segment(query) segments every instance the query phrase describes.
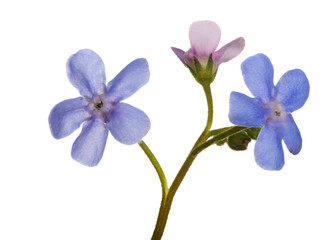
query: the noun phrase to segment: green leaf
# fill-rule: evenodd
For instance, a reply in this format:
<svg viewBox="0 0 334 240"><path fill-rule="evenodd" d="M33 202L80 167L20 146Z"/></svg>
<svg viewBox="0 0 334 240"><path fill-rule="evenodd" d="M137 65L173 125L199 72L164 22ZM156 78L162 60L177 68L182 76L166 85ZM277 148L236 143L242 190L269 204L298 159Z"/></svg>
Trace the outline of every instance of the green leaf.
<svg viewBox="0 0 334 240"><path fill-rule="evenodd" d="M253 128L248 128L246 131L247 134L251 139L256 140L260 132L261 128L262 127L251 127Z"/></svg>
<svg viewBox="0 0 334 240"><path fill-rule="evenodd" d="M220 140L216 142L216 144L217 146L221 146L225 144L227 141L226 137L225 139Z"/></svg>

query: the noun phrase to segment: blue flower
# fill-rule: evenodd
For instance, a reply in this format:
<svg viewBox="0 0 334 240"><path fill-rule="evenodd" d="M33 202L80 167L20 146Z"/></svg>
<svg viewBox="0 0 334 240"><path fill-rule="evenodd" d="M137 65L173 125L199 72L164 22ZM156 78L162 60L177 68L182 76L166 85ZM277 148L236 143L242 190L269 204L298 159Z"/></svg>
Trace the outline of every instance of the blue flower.
<svg viewBox="0 0 334 240"><path fill-rule="evenodd" d="M67 63L67 75L72 85L80 91L81 97L66 100L57 104L51 111L49 118L49 124L52 135L57 139L63 138L69 135L83 124L82 131L73 144L71 154L73 159L86 166L96 166L101 159L105 148L109 130L115 139L124 144L133 144L139 142L146 134L150 128L150 121L146 114L140 110L128 104L120 102L130 96L148 82L150 73L146 59L137 59L129 64L112 80L106 85L105 68L102 60L94 51L87 49L83 49L70 57Z"/></svg>
<svg viewBox="0 0 334 240"><path fill-rule="evenodd" d="M273 67L268 57L262 54L258 54L247 59L242 63L241 68L246 85L255 98L251 98L241 93L236 92L232 92L230 96L230 105L229 118L231 122L237 125L249 127L262 127L255 146L255 159L258 165L264 169L269 170L280 170L284 165L284 156L282 146L282 140L284 141L289 151L293 154L298 154L302 146L302 140L301 135L291 113L303 106L309 95L309 83L307 78L303 71L298 69L291 70L285 73L278 82L275 87L273 83Z"/></svg>

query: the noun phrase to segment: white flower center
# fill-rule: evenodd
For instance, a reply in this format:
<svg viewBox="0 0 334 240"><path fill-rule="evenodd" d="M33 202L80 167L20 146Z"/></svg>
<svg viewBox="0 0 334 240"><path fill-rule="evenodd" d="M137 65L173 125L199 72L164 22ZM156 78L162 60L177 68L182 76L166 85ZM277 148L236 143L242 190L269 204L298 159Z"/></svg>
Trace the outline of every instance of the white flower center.
<svg viewBox="0 0 334 240"><path fill-rule="evenodd" d="M284 108L278 101L274 101L265 106L268 107L270 110L268 116L267 115L266 120L267 122L278 121L284 121L287 115Z"/></svg>
<svg viewBox="0 0 334 240"><path fill-rule="evenodd" d="M105 96L97 96L93 98L90 103L89 106L90 111L95 115L102 117L105 121L111 112L113 107L112 103L108 102L104 97Z"/></svg>

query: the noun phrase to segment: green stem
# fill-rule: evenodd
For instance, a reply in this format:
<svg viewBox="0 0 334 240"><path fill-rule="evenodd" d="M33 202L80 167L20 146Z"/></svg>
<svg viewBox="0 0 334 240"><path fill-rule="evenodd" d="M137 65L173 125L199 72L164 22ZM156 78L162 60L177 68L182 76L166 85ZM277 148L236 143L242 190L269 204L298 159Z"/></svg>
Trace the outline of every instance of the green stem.
<svg viewBox="0 0 334 240"><path fill-rule="evenodd" d="M208 139L209 135L208 135L212 126L213 118L213 103L211 90L210 85L203 85L203 90L204 90L207 102L208 109L208 113L207 122L205 127L202 133L194 145L192 149L192 150L197 147L197 146L203 142Z"/></svg>
<svg viewBox="0 0 334 240"><path fill-rule="evenodd" d="M159 177L161 183L162 191L162 201L163 203L166 199L168 192L168 184L164 173L158 161L147 145L146 145L144 141L142 141L138 143L151 162L157 173Z"/></svg>
<svg viewBox="0 0 334 240"><path fill-rule="evenodd" d="M251 127L247 127L233 126L234 127L230 127L226 130L216 135L207 141L203 143L194 149L193 150L191 153L195 156L196 156L202 151L208 147L214 144L218 141L223 140L229 137L244 131Z"/></svg>
<svg viewBox="0 0 334 240"><path fill-rule="evenodd" d="M200 152L201 152L216 142L227 138L233 135L248 129L248 127L243 127L236 126L230 127L226 130L215 136L209 140L197 146L192 149L184 163L175 179L168 192L166 201L164 206L161 206L156 227L151 240L160 240L163 234L167 221L169 212L171 208L172 202L177 190L193 162Z"/></svg>
<svg viewBox="0 0 334 240"><path fill-rule="evenodd" d="M206 97L208 108L208 116L206 125L202 133L197 140L187 158L179 171L170 188L169 189L165 203L162 205L160 207L158 218L154 232L152 236L152 240L160 240L163 234L174 197L177 191L188 171L199 152L196 154L192 154L193 149L194 150L204 142L208 139L210 130L212 125L213 117L213 104L211 90L210 85L203 85L203 87Z"/></svg>

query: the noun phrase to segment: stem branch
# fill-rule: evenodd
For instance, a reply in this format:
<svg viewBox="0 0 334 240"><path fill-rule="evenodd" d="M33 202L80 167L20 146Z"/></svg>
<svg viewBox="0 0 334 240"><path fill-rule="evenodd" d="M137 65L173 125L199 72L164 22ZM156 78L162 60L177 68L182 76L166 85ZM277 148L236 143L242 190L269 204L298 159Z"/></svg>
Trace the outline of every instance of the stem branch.
<svg viewBox="0 0 334 240"><path fill-rule="evenodd" d="M147 145L146 145L144 141L143 140L138 143L139 145L142 149L151 162L157 173L159 177L161 183L162 191L162 201L163 203L166 199L168 192L168 184L164 173L158 161Z"/></svg>
<svg viewBox="0 0 334 240"><path fill-rule="evenodd" d="M169 189L166 200L162 206L161 204L159 213L158 218L154 232L152 236L152 240L160 240L163 234L174 197L178 189L187 173L193 162L197 156L200 152L200 150L197 154L193 154L193 150L194 150L204 142L208 139L210 130L212 126L213 116L213 105L211 89L209 84L207 85L202 85L204 90L207 102L208 108L208 113L207 122L205 127L202 133L199 137L188 155L188 156L178 173Z"/></svg>

